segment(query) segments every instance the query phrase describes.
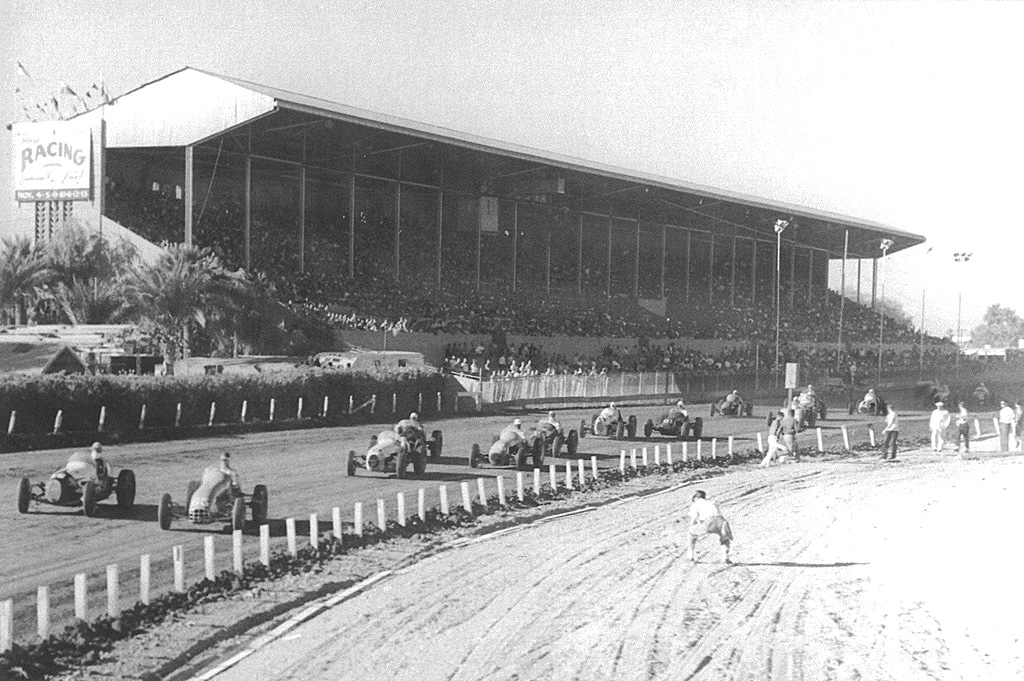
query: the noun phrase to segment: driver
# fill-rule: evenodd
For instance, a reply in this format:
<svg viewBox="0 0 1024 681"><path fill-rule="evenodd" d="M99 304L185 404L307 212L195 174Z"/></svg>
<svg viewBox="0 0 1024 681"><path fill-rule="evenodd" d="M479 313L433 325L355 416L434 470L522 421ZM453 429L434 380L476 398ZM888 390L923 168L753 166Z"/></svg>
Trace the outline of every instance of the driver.
<svg viewBox="0 0 1024 681"><path fill-rule="evenodd" d="M800 393L799 400L799 406L805 409L814 405L815 401L815 393L812 385L808 384L807 389Z"/></svg>
<svg viewBox="0 0 1024 681"><path fill-rule="evenodd" d="M546 416L539 421L539 425L548 429L550 429L559 434L562 430L561 425L557 419L555 411L549 411Z"/></svg>
<svg viewBox="0 0 1024 681"><path fill-rule="evenodd" d="M91 445L90 456L95 468L97 480L102 483L106 481L109 473L104 457L102 455L102 446L100 442L95 442Z"/></svg>
<svg viewBox="0 0 1024 681"><path fill-rule="evenodd" d="M863 398L863 403L866 407L877 404L877 399L874 388L870 388Z"/></svg>
<svg viewBox="0 0 1024 681"><path fill-rule="evenodd" d="M498 440L493 443L490 450L491 453L500 453L506 451L510 448L526 441L526 437L522 429L522 420L517 418L510 424L501 430Z"/></svg>
<svg viewBox="0 0 1024 681"><path fill-rule="evenodd" d="M242 495L239 476L236 470L231 466L230 457L230 453L224 452L220 458L220 466L218 470L228 478L230 486L230 491L232 498L237 497Z"/></svg>
<svg viewBox="0 0 1024 681"><path fill-rule="evenodd" d="M614 402L613 402L601 411L598 417L598 420L607 423L617 419L618 411Z"/></svg>
<svg viewBox="0 0 1024 681"><path fill-rule="evenodd" d="M681 422L688 419L688 412L683 401L679 400L668 412L668 419L674 422Z"/></svg>
<svg viewBox="0 0 1024 681"><path fill-rule="evenodd" d="M742 404L742 400L739 395L737 390L734 390L726 396L720 410L724 413L729 414L738 413Z"/></svg>
<svg viewBox="0 0 1024 681"><path fill-rule="evenodd" d="M399 436L410 442L415 442L419 439L425 439L424 431L422 426L419 421L419 415L415 412L411 412L409 417L398 422L394 427L394 432Z"/></svg>

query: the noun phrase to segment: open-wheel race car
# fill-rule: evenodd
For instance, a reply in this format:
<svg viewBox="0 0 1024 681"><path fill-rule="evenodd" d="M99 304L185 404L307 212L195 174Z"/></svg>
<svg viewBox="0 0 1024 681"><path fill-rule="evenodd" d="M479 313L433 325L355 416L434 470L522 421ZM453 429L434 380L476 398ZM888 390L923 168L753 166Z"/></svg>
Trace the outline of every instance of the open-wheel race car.
<svg viewBox="0 0 1024 681"><path fill-rule="evenodd" d="M186 519L193 525L206 525L221 522L230 524L231 531L245 529L247 506L251 511L252 521L258 525L266 523L268 511L268 491L266 485L256 484L251 494L245 494L231 485L231 477L215 464L204 469L201 479L189 481L183 505L175 505L169 492L162 495L158 509L158 521L161 529L168 530L175 519Z"/></svg>
<svg viewBox="0 0 1024 681"><path fill-rule="evenodd" d="M98 473L97 466L89 452L76 452L70 456L66 465L54 473L44 482L31 483L28 478L21 478L18 489L17 508L20 513L27 513L31 504L47 504L66 507L82 507L85 516L94 517L97 513L98 502L108 499L111 495L115 495L117 508L124 514L129 514L133 509L136 490L135 474L129 469L121 469L115 476L111 467L104 462L102 474Z"/></svg>
<svg viewBox="0 0 1024 681"><path fill-rule="evenodd" d="M625 419L620 410L611 407L593 415L589 422L585 419L581 420L579 437L583 438L588 434L611 437L616 439L635 438L638 420L634 414Z"/></svg>
<svg viewBox="0 0 1024 681"><path fill-rule="evenodd" d="M849 415L856 413L860 414L881 415L887 414L887 402L878 395L871 389L859 403L850 402L849 409Z"/></svg>
<svg viewBox="0 0 1024 681"><path fill-rule="evenodd" d="M827 420L827 406L824 401L814 394L802 393L800 396L794 399L795 407L795 414L798 418L799 427L802 430L806 428L814 428L818 420Z"/></svg>
<svg viewBox="0 0 1024 681"><path fill-rule="evenodd" d="M563 445L569 458L574 458L578 450L579 437L577 431L571 429L566 436L561 428L542 420L538 425L524 432L508 428L504 429L499 436L495 436L486 457L478 444L473 444L468 458L469 466L476 467L485 460L492 466L508 466L515 465L519 470L528 468L527 464L531 457L535 468L542 467L545 457L560 457Z"/></svg>
<svg viewBox="0 0 1024 681"><path fill-rule="evenodd" d="M753 403L740 397L736 391L719 399L711 402L710 409L710 417L719 414L732 417L743 416L753 416Z"/></svg>
<svg viewBox="0 0 1024 681"><path fill-rule="evenodd" d="M422 436L410 438L399 436L392 430L385 430L370 438L369 447L364 455L359 455L353 450L349 452L347 463L347 475L354 476L360 467L371 472L394 473L397 478L406 478L411 464L414 473L421 476L426 470L427 458L441 456L443 438L441 430L434 430L428 440Z"/></svg>
<svg viewBox="0 0 1024 681"><path fill-rule="evenodd" d="M655 433L670 437L697 440L701 438L703 430L703 419L699 417L691 418L685 413L681 413L675 410L671 410L657 421L650 419L644 424L644 436L649 439Z"/></svg>

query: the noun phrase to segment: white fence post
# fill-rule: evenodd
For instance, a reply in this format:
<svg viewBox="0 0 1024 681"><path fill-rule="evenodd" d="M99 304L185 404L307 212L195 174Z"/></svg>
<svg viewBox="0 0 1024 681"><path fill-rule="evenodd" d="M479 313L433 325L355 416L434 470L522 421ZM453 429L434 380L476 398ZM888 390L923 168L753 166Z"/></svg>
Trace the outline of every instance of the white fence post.
<svg viewBox="0 0 1024 681"><path fill-rule="evenodd" d="M269 406L269 421L273 421L276 409L276 402L275 398L271 398Z"/></svg>
<svg viewBox="0 0 1024 681"><path fill-rule="evenodd" d="M53 434L59 434L62 424L63 413L61 409L58 409L55 415L54 423L53 428Z"/></svg>
<svg viewBox="0 0 1024 681"><path fill-rule="evenodd" d="M541 488L541 470L538 468L534 468L533 473L533 491L535 495L539 495Z"/></svg>
<svg viewBox="0 0 1024 681"><path fill-rule="evenodd" d="M672 466L673 464L672 445L667 443L666 448L666 461L669 466Z"/></svg>
<svg viewBox="0 0 1024 681"><path fill-rule="evenodd" d="M172 558L174 570L174 590L180 593L185 592L184 573L184 549L183 545L175 545L172 549Z"/></svg>
<svg viewBox="0 0 1024 681"><path fill-rule="evenodd" d="M821 427L817 427L816 430L817 446L819 454L820 453L824 452L823 439L823 435Z"/></svg>
<svg viewBox="0 0 1024 681"><path fill-rule="evenodd" d="M976 436L977 437L981 437L982 433L979 419L975 417L974 421ZM13 418L13 414L12 412L12 416Z"/></svg>
<svg viewBox="0 0 1024 681"><path fill-rule="evenodd" d="M439 485L439 501L442 515L448 515L450 512L450 505L446 485Z"/></svg>
<svg viewBox="0 0 1024 681"><path fill-rule="evenodd" d="M549 464L549 480L550 486L553 492L557 491L557 475L556 464L551 463L553 464Z"/></svg>
<svg viewBox="0 0 1024 681"><path fill-rule="evenodd" d="M370 407L370 413L371 415L375 414L376 405L377 401L377 395L375 394L371 395Z"/></svg>
<svg viewBox="0 0 1024 681"><path fill-rule="evenodd" d="M642 447L642 462L645 467L649 466L648 455L648 447Z"/></svg>
<svg viewBox="0 0 1024 681"><path fill-rule="evenodd" d="M8 436L14 433L16 423L16 419L17 411L13 409L10 414L7 432Z"/></svg>
<svg viewBox="0 0 1024 681"><path fill-rule="evenodd" d="M504 477L499 475L496 479L499 502L500 507L504 507L507 505L506 500L505 494Z"/></svg>
<svg viewBox="0 0 1024 681"><path fill-rule="evenodd" d="M329 396L325 395L323 399L321 416L324 418L328 418L329 408Z"/></svg>
<svg viewBox="0 0 1024 681"><path fill-rule="evenodd" d="M404 492L399 492L396 494L397 510L397 521L400 526L405 527L406 525L406 519L405 496Z"/></svg>
<svg viewBox="0 0 1024 681"><path fill-rule="evenodd" d="M579 485L582 487L585 482L585 460L581 458L578 461L578 477Z"/></svg>
<svg viewBox="0 0 1024 681"><path fill-rule="evenodd" d="M290 517L285 520L286 522L287 548L290 555L294 558L297 554L297 547L296 524L294 517Z"/></svg>
<svg viewBox="0 0 1024 681"><path fill-rule="evenodd" d="M86 573L77 573L74 579L74 604L75 617L80 620L86 620L88 612L87 601L87 577Z"/></svg>
<svg viewBox="0 0 1024 681"><path fill-rule="evenodd" d="M418 392L417 411L421 413L422 413L423 409L423 395L421 391L419 394Z"/></svg>
<svg viewBox="0 0 1024 681"><path fill-rule="evenodd" d="M0 602L0 653L4 653L11 650L13 646L13 599L6 599Z"/></svg>
<svg viewBox="0 0 1024 681"><path fill-rule="evenodd" d="M175 416L175 420L174 427L179 428L180 426L182 410L182 405L179 401L177 404L176 402Z"/></svg>
<svg viewBox="0 0 1024 681"><path fill-rule="evenodd" d="M300 396L297 403L297 417L296 415L297 420L301 420L303 413L304 399Z"/></svg>
<svg viewBox="0 0 1024 681"><path fill-rule="evenodd" d="M354 530L357 536L362 536L364 528L363 515L363 506L362 502L356 502L354 505Z"/></svg>
<svg viewBox="0 0 1024 681"><path fill-rule="evenodd" d="M596 455L591 457L592 476L596 479L598 476L598 464Z"/></svg>
<svg viewBox="0 0 1024 681"><path fill-rule="evenodd" d="M525 499L525 487L524 474L522 471L518 471L516 475L517 495L517 499L522 503Z"/></svg>
<svg viewBox="0 0 1024 681"><path fill-rule="evenodd" d="M876 446L876 437L873 425L868 425L869 442L872 447Z"/></svg>
<svg viewBox="0 0 1024 681"><path fill-rule="evenodd" d="M120 613L119 580L118 564L109 564L106 569L107 587L107 614L112 617L116 617Z"/></svg>
<svg viewBox="0 0 1024 681"><path fill-rule="evenodd" d="M436 394L436 411L439 412L442 410L442 395L439 390Z"/></svg>
<svg viewBox="0 0 1024 681"><path fill-rule="evenodd" d="M843 437L844 447L845 450L850 450L850 443L849 432L847 426L843 425L841 429Z"/></svg>
<svg viewBox="0 0 1024 681"><path fill-rule="evenodd" d="M204 538L204 555L205 577L210 580L214 580L216 575L215 566L215 548L213 535L206 535Z"/></svg>
<svg viewBox="0 0 1024 681"><path fill-rule="evenodd" d="M233 543L233 568L236 574L242 574L244 568L243 561L243 531L239 529L233 531L232 537Z"/></svg>
<svg viewBox="0 0 1024 681"><path fill-rule="evenodd" d="M697 462L702 460L702 440L697 440L696 458Z"/></svg>
<svg viewBox="0 0 1024 681"><path fill-rule="evenodd" d="M417 515L421 521L426 521L426 504L425 489L420 487L417 494Z"/></svg>
<svg viewBox="0 0 1024 681"><path fill-rule="evenodd" d="M105 405L102 405L99 413L99 417L97 427L97 432L102 432L104 428L106 417L106 409Z"/></svg>
<svg viewBox="0 0 1024 681"><path fill-rule="evenodd" d="M717 457L717 438L712 438L711 445L711 458L714 459Z"/></svg>
<svg viewBox="0 0 1024 681"><path fill-rule="evenodd" d="M208 423L208 427L213 426L215 418L216 412L216 401L211 402L209 413Z"/></svg>
<svg viewBox="0 0 1024 681"><path fill-rule="evenodd" d="M317 513L311 513L309 517L309 543L314 549L318 549L319 545L319 530L318 517Z"/></svg>
<svg viewBox="0 0 1024 681"><path fill-rule="evenodd" d="M46 585L37 587L37 633L40 639L46 640L49 636L50 618L49 593L49 589Z"/></svg>
<svg viewBox="0 0 1024 681"><path fill-rule="evenodd" d="M469 513L472 514L472 501L469 489L469 485L468 482L462 481L460 487L461 487L462 501L463 508Z"/></svg>
<svg viewBox="0 0 1024 681"><path fill-rule="evenodd" d="M756 435L757 437L757 446L758 452L764 454L765 452L764 447L764 443L762 434L759 430Z"/></svg>
<svg viewBox="0 0 1024 681"><path fill-rule="evenodd" d="M636 448L632 448L630 454L630 460L631 462L630 467L635 470L637 467L637 452Z"/></svg>
<svg viewBox="0 0 1024 681"><path fill-rule="evenodd" d="M342 541L343 532L343 528L341 516L341 511L339 507L333 507L332 512L332 531L333 535L338 541Z"/></svg>
<svg viewBox="0 0 1024 681"><path fill-rule="evenodd" d="M684 463L688 461L688 443L684 441L682 444L682 460ZM699 439L698 442L699 444Z"/></svg>
<svg viewBox="0 0 1024 681"><path fill-rule="evenodd" d="M145 403L141 406L140 413L138 429L143 431L145 428L147 406Z"/></svg>
<svg viewBox="0 0 1024 681"><path fill-rule="evenodd" d="M247 400L243 400L241 407L240 418L240 423L245 423L247 415L247 407L248 403Z"/></svg>
<svg viewBox="0 0 1024 681"><path fill-rule="evenodd" d="M626 470L626 450L620 450L620 473L624 475Z"/></svg>
<svg viewBox="0 0 1024 681"><path fill-rule="evenodd" d="M998 418L994 417L993 416L992 421L994 430L994 434L999 434L999 422Z"/></svg>
<svg viewBox="0 0 1024 681"><path fill-rule="evenodd" d="M393 392L392 395L392 414L397 413L397 394Z"/></svg>
<svg viewBox="0 0 1024 681"><path fill-rule="evenodd" d="M654 462L655 466L660 466L661 461L660 452L660 445L654 445Z"/></svg>
<svg viewBox="0 0 1024 681"><path fill-rule="evenodd" d="M734 454L734 436L728 436L728 454L731 458Z"/></svg>
<svg viewBox="0 0 1024 681"><path fill-rule="evenodd" d="M139 599L143 604L150 604L151 582L151 561L150 554L144 554L140 556Z"/></svg>
<svg viewBox="0 0 1024 681"><path fill-rule="evenodd" d="M348 409L348 414L351 415L353 414L354 404L354 396L350 394L349 398Z"/></svg>
<svg viewBox="0 0 1024 681"><path fill-rule="evenodd" d="M260 525L260 562L265 566L269 566L270 562L270 526L266 524Z"/></svg>
<svg viewBox="0 0 1024 681"><path fill-rule="evenodd" d="M477 480L477 486L479 499L481 504L486 508L487 506L487 495L485 485L485 479L480 476Z"/></svg>
<svg viewBox="0 0 1024 681"><path fill-rule="evenodd" d="M380 530L385 530L387 521L385 501L382 499L377 499L377 523Z"/></svg>
<svg viewBox="0 0 1024 681"><path fill-rule="evenodd" d="M566 461L565 468L565 485L567 489L574 489L573 476L572 465L571 461Z"/></svg>

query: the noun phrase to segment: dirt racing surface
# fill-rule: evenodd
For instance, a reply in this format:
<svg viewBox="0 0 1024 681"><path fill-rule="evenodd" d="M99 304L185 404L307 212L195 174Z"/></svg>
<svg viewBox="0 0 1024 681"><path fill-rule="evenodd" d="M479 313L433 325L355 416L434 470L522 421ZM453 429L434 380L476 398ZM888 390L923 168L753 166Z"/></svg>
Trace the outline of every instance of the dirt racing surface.
<svg viewBox="0 0 1024 681"><path fill-rule="evenodd" d="M1024 590L1019 588L1019 548L1006 537L1024 475L1021 460L959 461L920 452L890 465L865 458L836 463L798 464L732 474L477 541L411 565L262 648L213 678L227 680L276 679L845 679L1024 679L1024 628L1018 616L1024 606ZM723 564L717 543L706 537L698 546L698 563L686 559L686 512L693 490L699 486L720 503L735 531L734 565Z"/></svg>

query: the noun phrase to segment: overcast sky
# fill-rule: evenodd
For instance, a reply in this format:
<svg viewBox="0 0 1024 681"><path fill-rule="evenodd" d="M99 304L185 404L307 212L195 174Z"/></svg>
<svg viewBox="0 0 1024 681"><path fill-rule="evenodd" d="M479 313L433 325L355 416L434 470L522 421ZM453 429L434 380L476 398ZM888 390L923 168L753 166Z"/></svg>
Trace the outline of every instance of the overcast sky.
<svg viewBox="0 0 1024 681"><path fill-rule="evenodd" d="M998 302L1024 312L1017 276L1024 237L1017 201L1024 187L1024 3L830 3L734 2L504 2L190 0L162 3L98 0L0 0L0 120L22 120L17 85L31 101L46 101L65 81L78 91L102 80L115 96L185 64L425 122L676 178L873 220L927 236L928 244L887 259L886 297L898 299L919 325L922 290L927 289L925 329L940 334L956 326L958 292L963 291L963 327L976 325L986 305ZM13 204L9 160L0 163L0 234ZM953 251L974 252L970 265L954 265ZM0 157L10 158L10 132L0 133ZM15 62L22 62L33 80L19 76Z"/></svg>

